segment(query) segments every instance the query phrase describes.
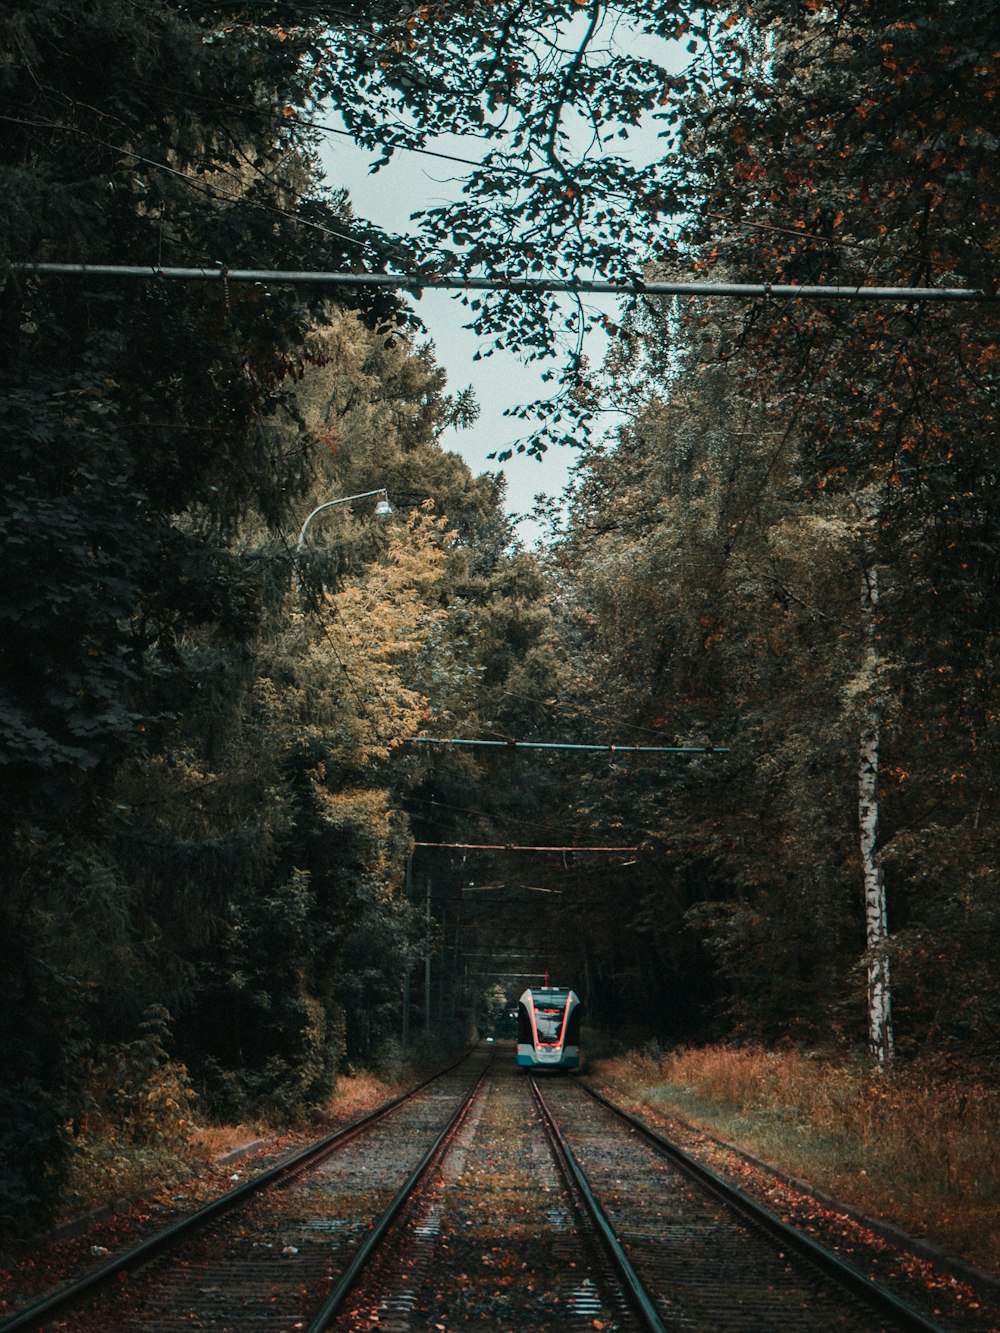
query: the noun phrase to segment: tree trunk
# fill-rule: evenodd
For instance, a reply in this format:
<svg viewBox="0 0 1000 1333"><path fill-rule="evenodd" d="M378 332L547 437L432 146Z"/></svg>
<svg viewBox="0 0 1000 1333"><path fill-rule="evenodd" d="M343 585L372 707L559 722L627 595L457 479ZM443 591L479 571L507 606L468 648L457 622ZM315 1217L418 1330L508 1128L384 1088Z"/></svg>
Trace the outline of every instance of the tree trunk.
<svg viewBox="0 0 1000 1333"><path fill-rule="evenodd" d="M878 658L877 632L878 578L875 566L871 563L862 577L861 623L864 651L863 674L872 679L872 688L867 701L861 729L858 783L859 831L865 903L866 931L869 1046L880 1068L885 1068L891 1063L894 1052L891 1006L886 899L883 873L878 857L879 797L878 793L881 710L874 679Z"/></svg>

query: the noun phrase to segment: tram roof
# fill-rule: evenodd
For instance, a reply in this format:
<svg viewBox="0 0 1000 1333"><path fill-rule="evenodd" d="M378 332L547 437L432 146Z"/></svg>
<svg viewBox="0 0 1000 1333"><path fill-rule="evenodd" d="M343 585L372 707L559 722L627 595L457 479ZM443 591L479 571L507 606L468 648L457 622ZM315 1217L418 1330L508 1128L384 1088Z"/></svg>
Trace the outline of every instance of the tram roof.
<svg viewBox="0 0 1000 1333"><path fill-rule="evenodd" d="M568 987L555 987L535 986L527 989L520 998L524 1000L529 997L536 1001L546 1002L547 1001L568 1000L573 993Z"/></svg>

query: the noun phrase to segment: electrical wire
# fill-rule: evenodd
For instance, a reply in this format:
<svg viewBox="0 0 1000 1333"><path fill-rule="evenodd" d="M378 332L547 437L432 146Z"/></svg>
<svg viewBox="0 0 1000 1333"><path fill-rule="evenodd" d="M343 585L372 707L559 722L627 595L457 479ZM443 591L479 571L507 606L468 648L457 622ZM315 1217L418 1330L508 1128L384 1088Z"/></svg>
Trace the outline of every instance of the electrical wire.
<svg viewBox="0 0 1000 1333"><path fill-rule="evenodd" d="M565 835L565 822L552 822L532 820L514 811L501 808L487 810L477 806L463 806L442 801L434 797L423 797L409 793L402 798L407 805L418 805L483 820L489 823L511 824L520 829ZM432 816L413 810L406 810L413 818L430 822Z"/></svg>
<svg viewBox="0 0 1000 1333"><path fill-rule="evenodd" d="M553 845L540 846L528 845L423 841L414 841L414 847L460 850L477 850L540 853L627 853L632 854L640 850L638 846L630 846L618 845L614 846L600 845L595 846Z"/></svg>
<svg viewBox="0 0 1000 1333"><path fill-rule="evenodd" d="M277 116L261 108L234 103L202 93L192 93L148 80L129 80L131 86L168 93L179 93L188 100L203 103L240 114L254 114L267 123L284 126L298 126L323 134L346 138L369 151L368 146L360 143L353 131L298 114ZM484 164L482 159L473 159L407 143L379 142L382 149L391 148L393 152L406 152L464 165L482 168ZM490 163L490 170L529 178L538 173L512 164ZM397 130L404 131L412 128L400 122ZM392 132L393 127L386 123L379 129Z"/></svg>
<svg viewBox="0 0 1000 1333"><path fill-rule="evenodd" d="M129 80L131 86L153 88L165 92L183 92L184 97L244 114L258 115L262 120L285 125L291 123L319 133L345 137L358 142L352 131L297 115L278 117L260 109L146 80ZM23 118L2 116L2 120L35 128L58 129L85 137L108 149L184 179L188 185L232 202L245 196L228 197L214 190L203 182L195 183L183 172L129 150L124 150L77 127L44 120L29 121ZM737 222L717 212L706 210L700 215L747 229L759 229L839 247L859 247L861 242L809 233L800 228L761 223ZM252 199L252 205L283 217L292 222L355 244L365 244L365 238L340 232L303 218L287 210ZM483 161L410 144L387 144L383 142L383 148L420 154L473 167L483 167ZM921 299L991 299L984 293L967 292L946 294L932 287ZM538 171L503 163L490 163L490 169L530 179L538 175ZM398 238L384 232L374 223L366 222L366 228L379 236L388 249L398 249L405 238ZM565 288L578 296L584 289ZM214 164L213 170L228 171L219 164ZM931 266L943 268L944 264L931 261ZM774 287L773 293L776 297L780 290Z"/></svg>
<svg viewBox="0 0 1000 1333"><path fill-rule="evenodd" d="M661 737L664 733L662 729L653 728L626 720L604 708L602 709L603 715L609 722L646 735ZM553 707L559 701L538 699L515 691L505 690L501 692L503 696L544 707Z"/></svg>
<svg viewBox="0 0 1000 1333"><path fill-rule="evenodd" d="M480 747L505 748L510 751L519 749L576 752L595 752L612 755L619 754L706 754L729 753L729 747L712 745L692 746L635 746L612 743L604 744L518 740L508 737L497 739L469 738L443 738L423 736L400 738L404 743L451 747Z"/></svg>
<svg viewBox="0 0 1000 1333"><path fill-rule="evenodd" d="M75 135L111 152L120 158L141 163L167 175L179 179L191 190L224 203L247 205L265 214L280 217L292 223L348 243L361 249L369 248L374 258L381 259L364 233L349 233L303 217L299 214L274 204L268 204L247 194L245 188L238 193L228 194L205 181L196 179L186 172L132 150L123 148L78 127L0 114L0 121L35 128L58 130ZM399 250L401 246L400 240L384 232L376 224L366 222L363 229L377 236L388 251ZM220 164L212 163L212 171L244 184L238 173Z"/></svg>
<svg viewBox="0 0 1000 1333"><path fill-rule="evenodd" d="M297 114L278 117L262 109L231 102L205 94L196 94L147 80L129 80L132 86L169 93L178 92L189 100L197 101L242 114L253 114L268 123L301 126L316 133L346 138L372 152L368 145L362 145L351 130L341 128ZM746 231L759 230L844 249L859 249L865 242L844 237L832 237L806 231L801 228L735 219L706 208L695 216L699 218L709 218ZM393 152L411 153L482 169L485 165L483 159L473 159L408 143L389 143L381 139L380 146ZM490 162L489 170L529 180L538 176L538 170L507 163ZM930 266L947 272L948 266L944 260L929 260ZM401 123L399 129L405 132L413 128ZM386 125L382 129L392 132L392 126Z"/></svg>

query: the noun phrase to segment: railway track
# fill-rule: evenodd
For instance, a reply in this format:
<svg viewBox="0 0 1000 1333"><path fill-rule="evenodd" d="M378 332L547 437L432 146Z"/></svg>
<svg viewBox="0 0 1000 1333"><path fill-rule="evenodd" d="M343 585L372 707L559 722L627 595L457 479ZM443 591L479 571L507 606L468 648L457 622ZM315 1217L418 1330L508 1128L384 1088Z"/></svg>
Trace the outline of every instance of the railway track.
<svg viewBox="0 0 1000 1333"><path fill-rule="evenodd" d="M486 1329L509 1333L543 1330L822 1330L939 1329L945 1327L878 1287L689 1160L681 1151L572 1078L528 1078L503 1054L494 1064L480 1051L469 1060L279 1168L178 1228L107 1266L93 1279L0 1323L2 1333L17 1329L106 1330L268 1330L381 1329L386 1331Z"/></svg>
<svg viewBox="0 0 1000 1333"><path fill-rule="evenodd" d="M640 1329L612 1265L584 1218L575 1192L541 1128L528 1079L504 1059L492 1070L479 1099L440 1164L432 1185L415 1200L399 1232L381 1253L342 1311L345 1330L376 1328L387 1331L484 1329L502 1333L558 1329L569 1332Z"/></svg>
<svg viewBox="0 0 1000 1333"><path fill-rule="evenodd" d="M819 1330L942 1330L940 1326L715 1175L641 1122L582 1085L565 1081L534 1090L546 1124L587 1200L588 1212L633 1292L633 1300L647 1329Z"/></svg>
<svg viewBox="0 0 1000 1333"><path fill-rule="evenodd" d="M327 1327L336 1310L330 1299L353 1268L370 1254L372 1235L384 1232L468 1108L493 1054L480 1051L363 1119L301 1151L72 1284L0 1322L0 1330L76 1330L80 1333L191 1330L318 1330Z"/></svg>
<svg viewBox="0 0 1000 1333"><path fill-rule="evenodd" d="M858 1274L718 1180L572 1079L529 1079L502 1064L492 1075L485 1096L442 1161L436 1181L344 1308L344 1328L406 1331L486 1328L498 1330L602 1329L607 1330L838 1330L856 1333L899 1330L940 1330L941 1326Z"/></svg>

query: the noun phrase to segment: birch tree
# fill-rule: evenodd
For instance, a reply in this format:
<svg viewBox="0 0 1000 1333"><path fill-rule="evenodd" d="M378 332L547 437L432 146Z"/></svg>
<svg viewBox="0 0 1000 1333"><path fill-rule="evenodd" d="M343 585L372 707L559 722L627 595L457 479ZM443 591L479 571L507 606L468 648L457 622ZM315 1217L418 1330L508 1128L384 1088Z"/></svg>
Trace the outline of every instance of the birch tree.
<svg viewBox="0 0 1000 1333"><path fill-rule="evenodd" d="M992 734L997 686L995 632L998 491L996 359L1000 342L996 312L914 307L815 309L770 303L750 311L741 344L754 369L798 418L803 497L838 498L845 512L860 512L863 580L858 598L854 695L849 710L857 724L856 841L865 924L866 1013L873 1058L886 1065L905 1040L909 1050L959 1028L945 1017L946 968L928 971L930 920L939 921L953 891L937 828L947 829L956 859L974 820L999 804ZM751 20L771 41L767 60L751 62L722 99L688 121L689 148L707 163L704 204L694 228L706 263L761 280L879 285L953 282L972 287L990 283L1000 242L996 187L1000 17L991 3L874 4L861 7L765 0ZM915 854L921 845L935 848L934 873ZM985 879L970 891L990 917ZM883 874L892 865L889 908ZM977 1038L990 1044L987 1024Z"/></svg>
<svg viewBox="0 0 1000 1333"><path fill-rule="evenodd" d="M863 570L861 581L860 616L862 650L861 679L869 686L862 698L858 777L858 806L859 844L863 882L866 931L869 1046L878 1064L882 1069L891 1063L894 1052L892 1021L887 909L884 873L879 854L879 760L881 725L881 707L878 682L878 570L873 558Z"/></svg>

